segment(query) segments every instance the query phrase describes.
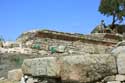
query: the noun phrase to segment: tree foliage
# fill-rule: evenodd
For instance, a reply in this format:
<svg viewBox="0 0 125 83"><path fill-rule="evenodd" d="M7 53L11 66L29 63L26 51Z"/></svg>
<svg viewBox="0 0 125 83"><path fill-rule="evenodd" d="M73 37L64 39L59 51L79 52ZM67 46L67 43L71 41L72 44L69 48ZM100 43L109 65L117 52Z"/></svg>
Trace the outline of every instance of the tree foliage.
<svg viewBox="0 0 125 83"><path fill-rule="evenodd" d="M125 0L101 0L100 2L99 11L100 13L105 15L108 16L112 16L113 17L112 21L112 25L114 25L116 21L118 21L122 22L124 17L125 17Z"/></svg>

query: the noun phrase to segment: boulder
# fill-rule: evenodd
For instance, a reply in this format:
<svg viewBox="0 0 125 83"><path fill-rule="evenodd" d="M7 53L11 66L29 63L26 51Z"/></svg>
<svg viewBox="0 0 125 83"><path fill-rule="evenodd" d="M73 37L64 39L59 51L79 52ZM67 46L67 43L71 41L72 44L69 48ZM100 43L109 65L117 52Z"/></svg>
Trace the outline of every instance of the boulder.
<svg viewBox="0 0 125 83"><path fill-rule="evenodd" d="M114 80L119 81L125 81L125 75L116 75L116 79Z"/></svg>
<svg viewBox="0 0 125 83"><path fill-rule="evenodd" d="M23 62L22 66L22 70L24 74L32 75L31 67L32 61L32 59L25 59Z"/></svg>
<svg viewBox="0 0 125 83"><path fill-rule="evenodd" d="M32 66L31 64L32 74L34 76L48 76L57 77L59 74L60 69L56 61L56 58L54 57L46 57L42 58L37 58L32 60Z"/></svg>
<svg viewBox="0 0 125 83"><path fill-rule="evenodd" d="M44 55L48 55L48 52L44 50L40 50L39 53L39 54Z"/></svg>
<svg viewBox="0 0 125 83"><path fill-rule="evenodd" d="M22 76L23 76L22 70L20 69L13 69L15 70L8 71L8 80L15 81L20 81Z"/></svg>
<svg viewBox="0 0 125 83"><path fill-rule="evenodd" d="M108 81L110 82L106 82L109 83L122 83L119 81Z"/></svg>
<svg viewBox="0 0 125 83"><path fill-rule="evenodd" d="M125 40L122 41L117 43L116 46L116 47L121 46L125 46Z"/></svg>
<svg viewBox="0 0 125 83"><path fill-rule="evenodd" d="M31 41L28 41L25 43L26 47L31 48L33 43L33 40L29 40Z"/></svg>
<svg viewBox="0 0 125 83"><path fill-rule="evenodd" d="M121 53L125 53L125 40L122 41L117 43L113 49L112 49L111 53L117 56L117 55Z"/></svg>
<svg viewBox="0 0 125 83"><path fill-rule="evenodd" d="M57 52L61 53L65 52L65 50L66 46L60 45L56 48L56 49Z"/></svg>
<svg viewBox="0 0 125 83"><path fill-rule="evenodd" d="M62 80L66 81L68 80L82 82L92 82L100 79L106 76L112 75L117 73L116 66L115 58L112 56L108 54L93 54L91 55L83 55L79 56L81 55L77 56L79 55L75 56L76 55L72 56L67 56L60 58L61 68L60 74L62 79Z"/></svg>
<svg viewBox="0 0 125 83"><path fill-rule="evenodd" d="M0 81L3 80L5 80L5 77L0 77Z"/></svg>
<svg viewBox="0 0 125 83"><path fill-rule="evenodd" d="M30 74L34 76L48 76L57 77L59 74L60 68L56 62L56 58L54 57L46 57L42 58L28 59L24 60L22 67L23 73L26 74Z"/></svg>
<svg viewBox="0 0 125 83"><path fill-rule="evenodd" d="M115 75L111 76L106 76L103 80L104 83L111 81L113 81L117 78L116 77Z"/></svg>
<svg viewBox="0 0 125 83"><path fill-rule="evenodd" d="M8 49L2 48L0 46L0 53L7 53L8 51Z"/></svg>
<svg viewBox="0 0 125 83"><path fill-rule="evenodd" d="M27 79L26 83L38 83L38 81L33 79L34 78L28 77L28 81Z"/></svg>
<svg viewBox="0 0 125 83"><path fill-rule="evenodd" d="M125 53L121 53L123 54L119 54L117 57L117 61L118 71L119 74L125 75Z"/></svg>
<svg viewBox="0 0 125 83"><path fill-rule="evenodd" d="M113 48L113 51L112 49L111 53L116 56L121 53L124 53L125 55L125 46L119 46L115 48Z"/></svg>
<svg viewBox="0 0 125 83"><path fill-rule="evenodd" d="M91 82L96 81L103 78L107 76L109 76L113 75L117 73L116 66L115 58L109 54L87 54L83 55L78 55L55 57L45 57L41 58L29 59L24 60L22 67L23 73L25 74L29 74L33 76L57 77L61 77L61 78L65 83L65 81L84 82Z"/></svg>
<svg viewBox="0 0 125 83"><path fill-rule="evenodd" d="M66 46L62 45L58 45L60 46L49 46L49 51L50 49L51 53L56 53L54 52L60 53L64 53L66 48Z"/></svg>

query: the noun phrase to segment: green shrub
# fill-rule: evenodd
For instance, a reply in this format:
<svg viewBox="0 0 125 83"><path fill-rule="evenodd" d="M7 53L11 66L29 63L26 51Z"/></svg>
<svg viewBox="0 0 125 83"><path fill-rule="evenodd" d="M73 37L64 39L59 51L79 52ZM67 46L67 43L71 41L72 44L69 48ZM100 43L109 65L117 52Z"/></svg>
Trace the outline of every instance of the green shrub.
<svg viewBox="0 0 125 83"><path fill-rule="evenodd" d="M40 44L35 44L31 47L34 49L40 49Z"/></svg>
<svg viewBox="0 0 125 83"><path fill-rule="evenodd" d="M56 51L56 47L51 47L50 49L51 53L55 53Z"/></svg>
<svg viewBox="0 0 125 83"><path fill-rule="evenodd" d="M48 40L49 39L45 39L46 43Z"/></svg>
<svg viewBox="0 0 125 83"><path fill-rule="evenodd" d="M22 57L18 55L19 56L15 56L11 58L11 61L15 63L17 67L20 67L21 66L23 62L23 58Z"/></svg>

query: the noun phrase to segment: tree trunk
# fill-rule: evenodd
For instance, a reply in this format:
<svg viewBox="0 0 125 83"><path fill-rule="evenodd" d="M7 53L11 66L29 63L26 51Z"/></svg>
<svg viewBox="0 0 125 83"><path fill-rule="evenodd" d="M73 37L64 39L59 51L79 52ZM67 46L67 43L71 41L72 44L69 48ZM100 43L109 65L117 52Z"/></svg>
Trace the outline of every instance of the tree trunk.
<svg viewBox="0 0 125 83"><path fill-rule="evenodd" d="M115 24L116 20L115 21L116 16L114 14L113 17L111 28L113 30L115 28Z"/></svg>

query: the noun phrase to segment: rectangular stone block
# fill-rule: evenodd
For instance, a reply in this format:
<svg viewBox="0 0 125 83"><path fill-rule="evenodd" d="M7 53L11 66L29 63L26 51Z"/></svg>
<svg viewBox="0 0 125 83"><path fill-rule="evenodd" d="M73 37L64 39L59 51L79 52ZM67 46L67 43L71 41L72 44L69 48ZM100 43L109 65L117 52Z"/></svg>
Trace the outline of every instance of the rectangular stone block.
<svg viewBox="0 0 125 83"><path fill-rule="evenodd" d="M109 81L111 82L106 82L109 83L122 83L119 81Z"/></svg>
<svg viewBox="0 0 125 83"><path fill-rule="evenodd" d="M47 66L46 68L47 64L47 61L45 59L41 58L42 59L38 58L37 59L33 59L32 62L31 69L33 77L34 76L46 75L47 71Z"/></svg>
<svg viewBox="0 0 125 83"><path fill-rule="evenodd" d="M24 75L23 74L21 69L13 69L15 70L8 71L8 80L13 81L18 81L22 79L20 78Z"/></svg>
<svg viewBox="0 0 125 83"><path fill-rule="evenodd" d="M116 81L125 81L125 75L116 75Z"/></svg>
<svg viewBox="0 0 125 83"><path fill-rule="evenodd" d="M57 77L60 71L60 68L56 61L56 57L45 57L43 58L37 58L32 60L31 71L32 71L32 75L35 76L56 76Z"/></svg>
<svg viewBox="0 0 125 83"><path fill-rule="evenodd" d="M42 58L29 59L25 59L22 65L22 69L24 74L29 74L35 76L58 76L60 71L60 67L56 60L56 57L44 57Z"/></svg>
<svg viewBox="0 0 125 83"><path fill-rule="evenodd" d="M27 74L32 75L31 67L32 61L32 59L25 59L23 62L22 66L22 70L24 74Z"/></svg>
<svg viewBox="0 0 125 83"><path fill-rule="evenodd" d="M123 54L119 54L117 57L117 63L118 69L118 73L122 75L125 75L125 53L121 53Z"/></svg>
<svg viewBox="0 0 125 83"><path fill-rule="evenodd" d="M90 83L96 80L98 80L103 77L113 75L117 73L116 66L115 58L109 54L87 54L89 55L85 54L87 55L81 55L65 56L60 59L61 61L59 62L62 62L61 67L61 76L62 80L71 80L78 81L82 83L86 83L90 82Z"/></svg>

